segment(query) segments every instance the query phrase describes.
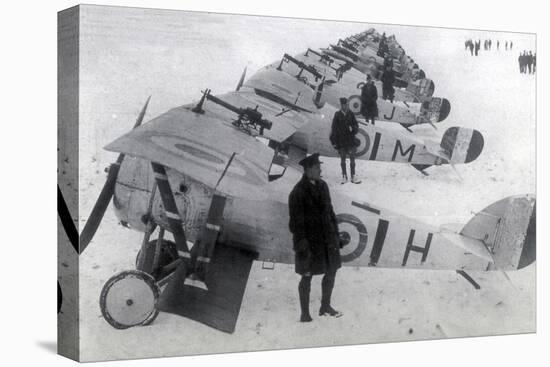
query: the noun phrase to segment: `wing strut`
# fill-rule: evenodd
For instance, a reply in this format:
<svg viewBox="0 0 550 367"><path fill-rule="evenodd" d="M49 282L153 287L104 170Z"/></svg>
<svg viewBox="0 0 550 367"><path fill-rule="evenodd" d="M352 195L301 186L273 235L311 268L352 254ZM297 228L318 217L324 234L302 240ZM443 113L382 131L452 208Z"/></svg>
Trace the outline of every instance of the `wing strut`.
<svg viewBox="0 0 550 367"><path fill-rule="evenodd" d="M183 221L179 214L175 200L168 179L164 166L160 164L151 162L155 178L161 198L164 209L169 225L171 231L174 237L176 244L178 255L181 258L188 261L191 257L187 244L185 233L183 229Z"/></svg>
<svg viewBox="0 0 550 367"><path fill-rule="evenodd" d="M208 287L205 282L214 250L223 222L223 214L225 207L227 198L216 190L218 186L224 177L236 154L237 153L233 152L216 184L208 213L207 218L193 252L194 266L189 277L185 280L185 284L195 286L208 291Z"/></svg>

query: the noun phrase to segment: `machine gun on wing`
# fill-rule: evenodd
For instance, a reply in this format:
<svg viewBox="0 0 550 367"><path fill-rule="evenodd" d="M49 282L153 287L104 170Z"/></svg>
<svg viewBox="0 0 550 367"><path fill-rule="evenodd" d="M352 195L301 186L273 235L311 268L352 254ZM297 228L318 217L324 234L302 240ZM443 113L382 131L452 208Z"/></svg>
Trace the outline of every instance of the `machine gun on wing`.
<svg viewBox="0 0 550 367"><path fill-rule="evenodd" d="M204 91L203 96L199 102L192 111L198 113L204 113L203 106L205 99L213 102L237 114L237 119L232 122L233 125L246 132L251 135L253 130L257 131L259 135L264 135L264 129L270 130L273 125L271 121L262 118L262 114L258 110L258 105L253 109L249 107L243 108L236 107L210 94L211 90L208 89Z"/></svg>

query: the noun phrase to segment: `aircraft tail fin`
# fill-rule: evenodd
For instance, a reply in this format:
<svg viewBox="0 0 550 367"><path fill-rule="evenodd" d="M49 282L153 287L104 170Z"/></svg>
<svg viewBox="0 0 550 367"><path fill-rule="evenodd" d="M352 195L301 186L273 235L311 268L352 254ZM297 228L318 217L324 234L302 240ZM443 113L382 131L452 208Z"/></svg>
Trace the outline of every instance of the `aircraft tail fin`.
<svg viewBox="0 0 550 367"><path fill-rule="evenodd" d="M408 91L416 95L420 100L424 101L429 100L432 98L435 88L435 84L432 79L425 78L421 78L413 81L409 81L407 85L405 86Z"/></svg>
<svg viewBox="0 0 550 367"><path fill-rule="evenodd" d="M533 263L536 259L536 200L534 195L518 195L499 200L476 214L460 231L461 235L481 241L486 247L493 257L495 268L504 271L521 269Z"/></svg>
<svg viewBox="0 0 550 367"><path fill-rule="evenodd" d="M440 145L445 155L449 157L449 163L453 164L468 163L476 159L480 155L484 145L484 139L481 133L478 130L461 127L450 127L445 132L442 138Z"/></svg>

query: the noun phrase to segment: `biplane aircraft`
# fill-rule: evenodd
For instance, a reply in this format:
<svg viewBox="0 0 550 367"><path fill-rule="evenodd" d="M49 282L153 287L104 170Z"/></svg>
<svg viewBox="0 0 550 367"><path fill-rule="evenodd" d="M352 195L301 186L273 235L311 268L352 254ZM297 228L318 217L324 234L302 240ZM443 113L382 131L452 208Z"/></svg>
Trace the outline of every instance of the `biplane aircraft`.
<svg viewBox="0 0 550 367"><path fill-rule="evenodd" d="M329 69L320 72L323 62L331 63L328 56L313 51L299 59L286 55L282 62L264 67L245 81L246 69L235 91L216 96L207 88L197 103L176 107L142 125L149 100L145 104L132 130L106 146L106 150L119 153L118 159L109 168L106 182L79 238L79 252L83 251L91 241L111 200L117 217L124 226L144 233L135 268L115 274L105 283L100 296L101 313L109 324L120 329L152 323L160 311L175 313L231 334L235 329L252 262L293 264L294 260L291 235L288 229L288 195L300 174L295 164L309 153L318 152L325 156L337 156L328 139L331 121L336 108L327 92L332 86L357 84L353 78L330 82ZM343 266L432 269L459 271L476 286L465 270L493 270L510 271L523 268L535 261L535 196L520 195L503 199L478 212L464 225L433 226L387 210L373 203L360 201L334 188L331 193L341 238L346 245L342 251ZM409 163L421 170L431 165L467 163L478 157L484 144L479 131L452 126L443 135L441 142L427 142L409 133L390 131L381 127L362 123L359 130L358 158L381 161ZM372 29L354 37L356 45L377 33ZM282 173L272 174L273 165L284 166ZM423 90L424 97L431 97L433 85ZM335 70L347 64L332 60ZM285 59L294 69L289 69L282 68ZM390 50L399 49L392 40Z"/></svg>
<svg viewBox="0 0 550 367"><path fill-rule="evenodd" d="M377 65L377 71L374 75L371 71L371 75L378 77L383 70L383 66L386 58L391 59L391 65L396 77L395 86L402 87L411 82L420 79L426 78L424 71L407 55L403 53L396 57L394 53L383 53L385 57L379 55L379 50L371 45L367 45L362 48L361 52L357 53L360 60L369 60ZM348 39L341 41L341 46L347 48L354 47Z"/></svg>
<svg viewBox="0 0 550 367"><path fill-rule="evenodd" d="M228 93L218 97L208 94L210 101L231 103L235 112L239 109L258 109L268 120L273 122L272 129L264 130L262 135L269 140L271 145L292 165L304 157L307 152L319 151L323 155L336 158L339 154L331 145L329 139L332 118L337 109L334 102L326 103L326 99L337 99L334 92L325 92L340 82L329 82L324 74L289 55L284 55L282 60L262 68L245 82L243 76L236 92ZM469 163L477 158L482 151L484 142L483 137L479 131L460 127L448 128L438 143L408 133L362 122L357 137L359 141L357 152L357 159L404 163L408 163L424 174L426 169L432 165ZM226 111L216 103L210 107L213 111L221 110L220 119L226 119ZM352 99L351 109L358 112ZM415 116L409 123L411 124L417 121ZM297 71L294 76L289 70Z"/></svg>
<svg viewBox="0 0 550 367"><path fill-rule="evenodd" d="M322 71L333 72L334 76L326 77L330 80L332 78L337 80L341 79L344 75L353 75L353 80L364 80L365 74L353 68L351 64L331 57L325 53L319 52L309 48L303 56L307 58L311 54L315 55L319 58L311 57L307 62L312 62ZM395 87L395 94L394 99L398 101L407 102L423 102L431 100L435 89L435 85L432 80L427 79L410 80L405 88ZM380 95L382 95L382 86L381 82L375 79L375 83ZM294 57L302 62L306 62L300 54ZM360 86L356 86L359 90Z"/></svg>
<svg viewBox="0 0 550 367"><path fill-rule="evenodd" d="M270 125L267 120L255 120L258 115L245 113L238 124L220 120L219 115L203 105L203 114L182 106L167 112L110 143L105 149L121 153L119 159L110 169L107 182L81 236L81 247L86 246L97 229L106 207L112 197L116 215L126 227L144 232L144 238L136 262L136 269L120 272L107 281L101 293L100 306L106 321L118 329L152 323L159 311L171 312L200 322L226 332L234 332L252 261L291 264L294 259L291 236L288 227L288 194L298 174L292 167L280 180L269 182L268 174L274 151L246 131L240 124L250 124L247 128L268 129ZM477 213L466 225L437 228L389 211L371 203L358 201L333 189L332 197L339 224L340 236L349 244L343 249L342 260L344 265L401 268L442 269L463 271L497 269L505 271L520 269L535 261L534 242L535 198L529 195L510 197L497 202ZM167 239L166 232L172 233L174 241ZM224 137L213 142L212 136Z"/></svg>
<svg viewBox="0 0 550 367"><path fill-rule="evenodd" d="M384 58L378 55L378 44L374 44L367 41L360 44L355 42L354 46L348 37L346 40L340 40L339 44L335 45L330 45L330 48L322 48L321 50L324 54L352 65L356 69L365 74L370 74L374 79L379 79L384 68ZM417 81L426 78L424 71L420 69L416 63L407 55L404 52L396 42L393 42L389 53L384 56L392 58L393 70L396 75L394 86L398 88L408 88L409 83ZM429 84L431 80L427 79L424 83ZM371 34L366 37L372 37Z"/></svg>
<svg viewBox="0 0 550 367"><path fill-rule="evenodd" d="M197 103L176 107L142 125L149 100L145 104L132 130L106 146L106 150L120 153L117 161L110 166L106 182L80 236L80 253L90 243L111 200L121 225L145 233L134 269L116 274L105 283L100 295L100 307L105 320L114 327L121 329L152 323L160 311L174 313L230 333L235 329L252 262L293 264L294 258L291 235L288 229L288 195L300 174L292 163L315 151L331 156L336 155L327 138L330 118L336 108L322 101L321 83L313 88L298 77L267 66L245 82L244 72L235 92L214 96L208 88ZM346 245L341 252L344 266L359 266L451 270L459 272L476 285L464 272L470 270L493 270L510 271L520 269L535 261L535 198L531 195L520 195L503 199L478 212L464 225L433 226L389 211L373 203L357 200L334 188L331 193L339 225L340 237ZM479 154L472 148L473 140L482 139L474 130L455 127L447 130L440 145L429 146L413 137L395 139L378 126L361 125L359 155L371 159L419 164L465 163ZM273 164L286 166L279 175L270 175Z"/></svg>
<svg viewBox="0 0 550 367"><path fill-rule="evenodd" d="M309 49L306 53L294 57L286 54L276 68L294 75L301 74L300 79L307 81L307 76L303 76L303 70L308 70L311 74L310 78L320 79L324 80L322 94L323 100L339 109L339 98L343 96L348 97L351 110L360 118L361 106L360 92L364 84L365 75L351 70L341 73L341 67L335 68L326 64L325 58L314 50ZM435 124L446 119L450 111L450 104L447 99L434 97L422 103L398 100L402 95L400 93L393 102L379 98L377 102L379 113L378 121L396 122L407 128L414 125L429 124L435 127ZM378 94L382 96L382 88L381 83L377 83Z"/></svg>
<svg viewBox="0 0 550 367"><path fill-rule="evenodd" d="M423 70L419 68L418 64L413 60L395 40L394 36L392 36L387 38L387 42L389 54L393 57L393 63L402 74L402 79L408 82L406 86L400 85L393 85L397 88L396 95L396 99L407 102L424 102L432 97L435 87L434 82L430 79L426 79L426 75ZM378 50L380 36L378 34L376 43L367 39L366 44L376 51ZM417 94L416 95L417 99L408 99L410 93ZM406 93L402 96L397 96L403 90L410 92ZM399 80L396 84L400 84Z"/></svg>

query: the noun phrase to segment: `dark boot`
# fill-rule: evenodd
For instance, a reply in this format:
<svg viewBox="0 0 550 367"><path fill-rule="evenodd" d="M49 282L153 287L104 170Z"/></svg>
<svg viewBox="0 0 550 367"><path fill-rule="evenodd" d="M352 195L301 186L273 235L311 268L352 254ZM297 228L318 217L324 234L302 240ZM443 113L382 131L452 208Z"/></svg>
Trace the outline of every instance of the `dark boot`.
<svg viewBox="0 0 550 367"><path fill-rule="evenodd" d="M300 305L301 311L300 322L308 322L313 321L309 311L310 294L311 282L311 277L303 276L299 284L299 293Z"/></svg>
<svg viewBox="0 0 550 367"><path fill-rule="evenodd" d="M330 304L331 302L331 296L334 285L335 277L335 273L326 273L322 280L322 295L321 306L319 311L319 315L322 316L327 315L335 317L340 317L344 314L332 308Z"/></svg>

